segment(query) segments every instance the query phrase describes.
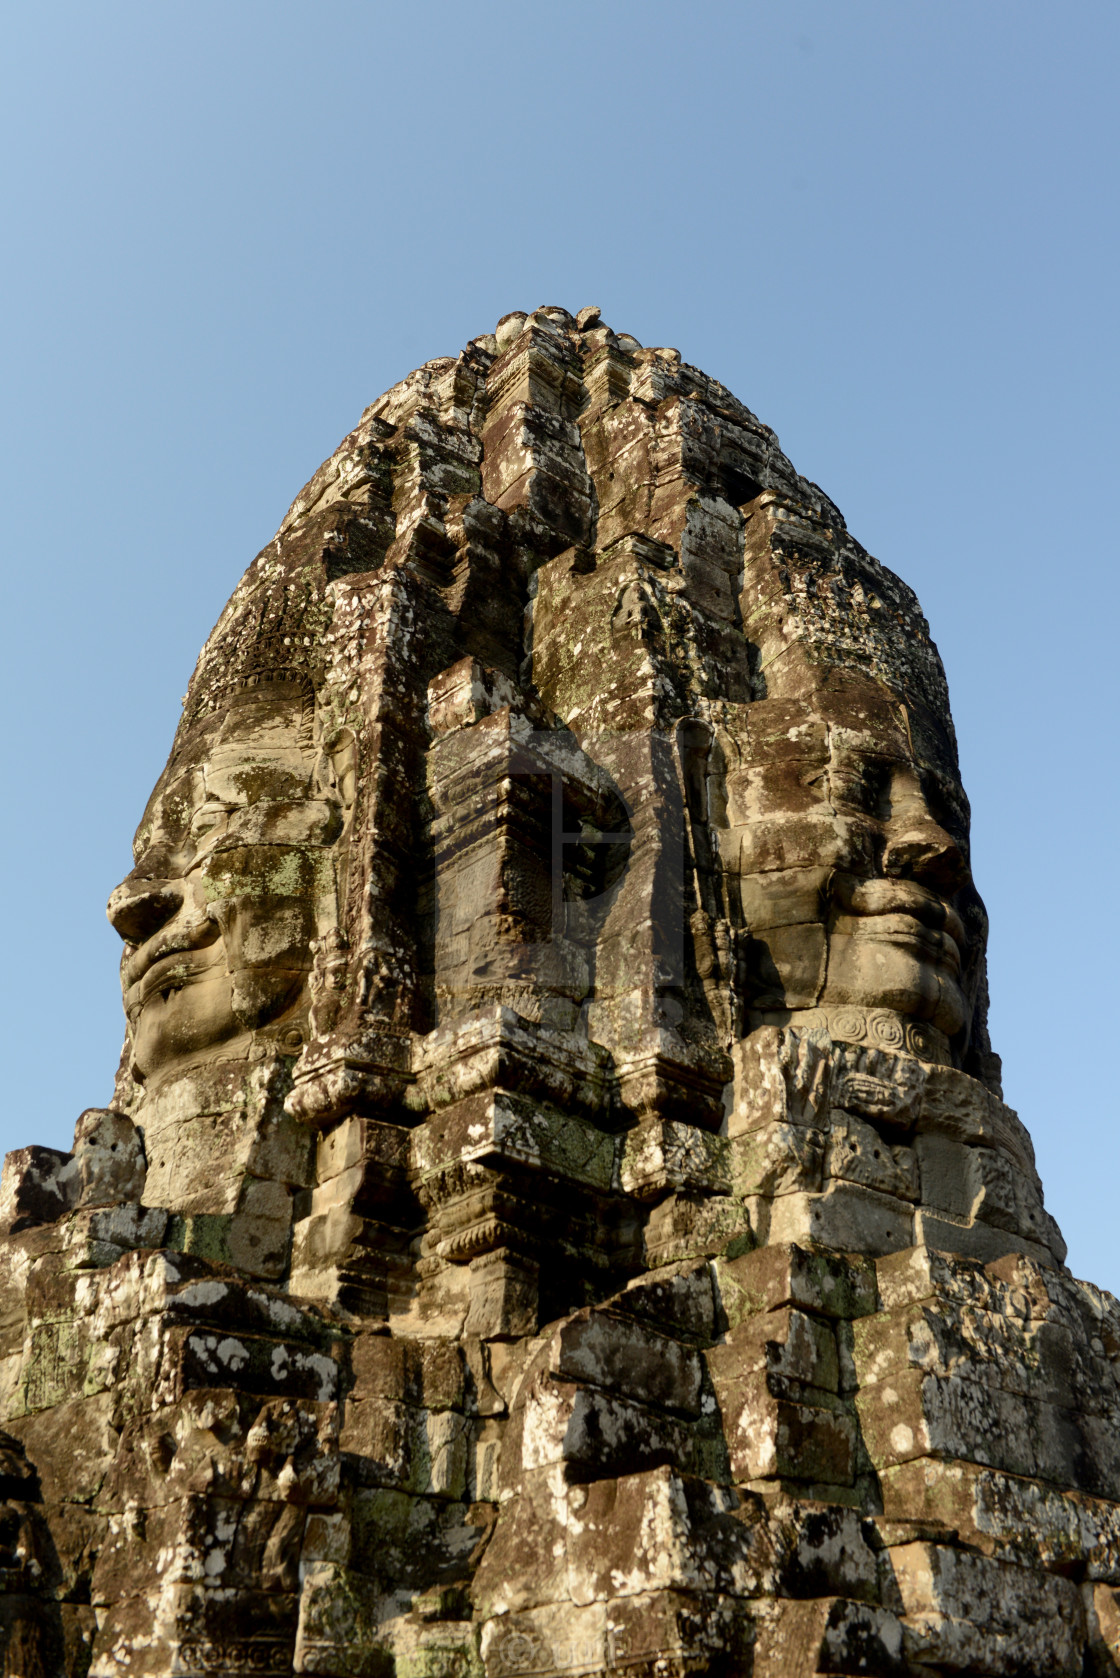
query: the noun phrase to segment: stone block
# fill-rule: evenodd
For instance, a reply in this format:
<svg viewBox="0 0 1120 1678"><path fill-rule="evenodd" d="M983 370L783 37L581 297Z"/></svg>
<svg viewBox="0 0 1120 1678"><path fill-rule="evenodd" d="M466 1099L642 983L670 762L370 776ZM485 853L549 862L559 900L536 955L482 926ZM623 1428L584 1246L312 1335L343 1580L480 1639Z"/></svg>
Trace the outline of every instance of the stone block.
<svg viewBox="0 0 1120 1678"><path fill-rule="evenodd" d="M991 1305L993 1294L992 1282L979 1261L935 1247L918 1245L909 1249L878 1257L874 1264L883 1307L888 1310L900 1305L936 1298L987 1308Z"/></svg>
<svg viewBox="0 0 1120 1678"><path fill-rule="evenodd" d="M27 1324L26 1297L33 1264L43 1255L43 1242L56 1251L62 1247L62 1231L50 1225L36 1227L17 1237L8 1237L0 1242L0 1360L10 1372L10 1358L21 1359Z"/></svg>
<svg viewBox="0 0 1120 1678"><path fill-rule="evenodd" d="M556 1673L598 1673L607 1667L607 1605L599 1602L580 1608L567 1604L554 1604L521 1613L504 1614L485 1621L481 1634L481 1652L486 1678L537 1678Z"/></svg>
<svg viewBox="0 0 1120 1678"><path fill-rule="evenodd" d="M465 1372L463 1354L458 1345L442 1340L427 1341L381 1334L362 1333L356 1336L349 1347L352 1389L362 1402L396 1400L433 1411L465 1408Z"/></svg>
<svg viewBox="0 0 1120 1678"><path fill-rule="evenodd" d="M919 1134L914 1141L921 1179L921 1194L923 1207L952 1214L954 1218L964 1222L972 1222L976 1192L973 1147L944 1134Z"/></svg>
<svg viewBox="0 0 1120 1678"><path fill-rule="evenodd" d="M650 1200L669 1192L690 1188L715 1194L728 1194L732 1188L727 1139L678 1121L654 1118L637 1126L623 1137L619 1180L624 1191L640 1200Z"/></svg>
<svg viewBox="0 0 1120 1678"><path fill-rule="evenodd" d="M824 1166L825 1176L856 1183L902 1200L915 1201L919 1200L918 1173L914 1150L897 1143L890 1143L869 1123L853 1112L837 1114L829 1131Z"/></svg>
<svg viewBox="0 0 1120 1678"><path fill-rule="evenodd" d="M1052 1478L1061 1483L1063 1476L1069 1476L1069 1482L1097 1496L1120 1502L1120 1415L1115 1409L1110 1416L1085 1415L1063 1410L1045 1418L1047 1425L1040 1430L1040 1474L1044 1462Z"/></svg>
<svg viewBox="0 0 1120 1678"><path fill-rule="evenodd" d="M819 1397L816 1404L773 1394L765 1370L745 1371L727 1347L729 1355L726 1359L712 1362L710 1371L722 1418L733 1477L738 1484L780 1477L839 1486L852 1484L856 1463L856 1429L853 1417L846 1413L841 1403L824 1392L803 1395Z"/></svg>
<svg viewBox="0 0 1120 1678"><path fill-rule="evenodd" d="M71 1268L99 1268L115 1263L126 1251L158 1248L166 1239L170 1216L161 1208L147 1208L135 1201L123 1204L103 1205L78 1211L67 1222L64 1247Z"/></svg>
<svg viewBox="0 0 1120 1678"><path fill-rule="evenodd" d="M431 1411L385 1397L349 1401L346 1405L339 1438L340 1449L353 1455L352 1471L361 1484L380 1485L419 1496L462 1498L466 1488L470 1446L470 1425L466 1417L453 1410Z"/></svg>
<svg viewBox="0 0 1120 1678"><path fill-rule="evenodd" d="M230 1218L227 1237L227 1249L230 1263L246 1274L273 1279L281 1279L288 1265L292 1224L290 1214L280 1218L239 1211Z"/></svg>
<svg viewBox="0 0 1120 1678"><path fill-rule="evenodd" d="M820 922L768 927L752 937L749 950L761 1005L766 1007L783 1006L798 1009L811 1007L823 989L829 958L830 942ZM789 863L805 853L807 846L819 842L806 820L802 834L791 831L793 823L774 823L774 858ZM757 825L750 837L756 846L761 838ZM744 876L749 881L749 870L744 870Z"/></svg>
<svg viewBox="0 0 1120 1678"><path fill-rule="evenodd" d="M953 1221L946 1215L919 1208L914 1213L914 1238L917 1243L936 1250L975 1259L986 1264L1011 1253L1023 1253L1042 1265L1053 1266L1055 1261L1050 1250L1015 1232L983 1222L966 1223Z"/></svg>
<svg viewBox="0 0 1120 1678"><path fill-rule="evenodd" d="M871 1603L880 1603L880 1558L868 1542L865 1522L859 1509L834 1503L806 1501L784 1495L765 1494L766 1531L776 1556L777 1576L772 1593L802 1598L834 1596Z"/></svg>
<svg viewBox="0 0 1120 1678"><path fill-rule="evenodd" d="M737 1195L784 1195L802 1190L811 1191L821 1189L825 1141L824 1132L806 1126L780 1123L765 1123L734 1137L730 1144L729 1162L732 1185Z"/></svg>
<svg viewBox="0 0 1120 1678"><path fill-rule="evenodd" d="M468 1488L471 1496L479 1502L496 1502L501 1486L501 1456L505 1428L502 1422L491 1420L483 1423L478 1427L473 1440L473 1458L468 1473Z"/></svg>
<svg viewBox="0 0 1120 1678"><path fill-rule="evenodd" d="M716 1336L716 1319L712 1272L708 1263L700 1261L651 1272L628 1283L626 1290L611 1301L612 1307L623 1314L631 1314L666 1330L681 1338L707 1342Z"/></svg>
<svg viewBox="0 0 1120 1678"><path fill-rule="evenodd" d="M507 1164L541 1170L602 1190L610 1189L614 1173L616 1140L577 1115L561 1113L551 1106L513 1092L499 1090L472 1095L433 1116L412 1135L412 1162L423 1177L451 1162L469 1160L498 1165Z"/></svg>
<svg viewBox="0 0 1120 1678"><path fill-rule="evenodd" d="M249 1191L247 1208L225 1213L190 1213L172 1216L164 1236L168 1245L178 1251L221 1264L231 1264L248 1275L271 1279L279 1279L287 1268L292 1234L291 1203L281 1185L261 1182L259 1194L257 1180L246 1179ZM286 1209L280 1213L275 1195L276 1190L286 1200Z"/></svg>
<svg viewBox="0 0 1120 1678"><path fill-rule="evenodd" d="M1023 1229L1020 1204L1026 1187L1034 1186L1009 1155L996 1148L962 1144L942 1134L918 1135L915 1144L921 1175L921 1197L924 1208L946 1214L951 1221L971 1224L979 1221L1031 1238L1037 1232L1045 1236L1040 1199L1030 1227ZM1024 1178L1024 1192L1017 1185Z"/></svg>
<svg viewBox="0 0 1120 1678"><path fill-rule="evenodd" d="M462 1353L466 1368L466 1408L472 1413L484 1417L505 1415L507 1408L506 1402L494 1379L495 1349L504 1343L499 1342L491 1343L467 1337L462 1346Z"/></svg>
<svg viewBox="0 0 1120 1678"><path fill-rule="evenodd" d="M467 1609L462 1587L450 1585L433 1587L416 1597L408 1614L388 1614L382 1623L382 1631L397 1673L435 1674L440 1678L482 1678L483 1670L479 1655L479 1629L471 1620L456 1617Z"/></svg>
<svg viewBox="0 0 1120 1678"><path fill-rule="evenodd" d="M129 1670L143 1678L164 1678L168 1669L168 1650L182 1649L198 1671L250 1671L270 1675L290 1672L299 1598L293 1594L229 1588L192 1583L167 1586L151 1598L137 1594L120 1599L106 1610L98 1630L90 1678L108 1678L119 1668L113 1652L123 1646L131 1650Z"/></svg>
<svg viewBox="0 0 1120 1678"><path fill-rule="evenodd" d="M607 1610L607 1659L612 1670L653 1670L670 1678L681 1678L712 1662L725 1660L734 1667L749 1659L755 1625L747 1604L734 1598L674 1591L651 1592L613 1599Z"/></svg>
<svg viewBox="0 0 1120 1678"><path fill-rule="evenodd" d="M1031 1176L1035 1174L1034 1152L1028 1133L1016 1114L976 1079L958 1069L945 1065L926 1067L925 1086L916 1129L923 1134L939 1134L963 1144L998 1148L1007 1152L1021 1170Z"/></svg>
<svg viewBox="0 0 1120 1678"><path fill-rule="evenodd" d="M353 1212L355 1201L361 1191L364 1175L364 1164L360 1160L320 1182L311 1190L310 1195L301 1197L300 1205L307 1207L307 1217L328 1217L334 1211Z"/></svg>
<svg viewBox="0 0 1120 1678"><path fill-rule="evenodd" d="M728 1134L733 1137L766 1124L796 1124L819 1130L826 1130L830 1088L832 1043L826 1032L797 1032L767 1025L756 1030L735 1046L733 1105L728 1122Z"/></svg>
<svg viewBox="0 0 1120 1678"><path fill-rule="evenodd" d="M1110 1585L1088 1584L1082 1587L1088 1629L1089 1659L1094 1663L1090 1670L1106 1674L1120 1671L1120 1592Z"/></svg>
<svg viewBox="0 0 1120 1678"><path fill-rule="evenodd" d="M136 1127L126 1115L107 1110L89 1109L80 1116L76 1126L72 1160L64 1170L69 1183L72 1204L76 1207L113 1205L139 1201L145 1187L146 1163L142 1140Z"/></svg>
<svg viewBox="0 0 1120 1678"><path fill-rule="evenodd" d="M406 1175L409 1163L412 1133L408 1128L384 1123L366 1116L351 1115L320 1138L316 1149L315 1172L316 1185L310 1198L310 1212L324 1212L335 1206L346 1207L364 1217L387 1216L407 1196Z"/></svg>
<svg viewBox="0 0 1120 1678"><path fill-rule="evenodd" d="M317 1272L333 1268L345 1259L366 1228L366 1222L345 1205L336 1202L301 1219L294 1225L292 1247L292 1271L300 1280L296 1291L315 1298L313 1279Z"/></svg>
<svg viewBox="0 0 1120 1678"><path fill-rule="evenodd" d="M59 1150L33 1145L5 1155L0 1188L0 1234L9 1235L42 1224L53 1222L70 1210L73 1185L63 1174L72 1156Z"/></svg>
<svg viewBox="0 0 1120 1678"><path fill-rule="evenodd" d="M511 1419L511 1436L502 1452L502 1492L516 1488L520 1472L563 1462L572 1480L587 1480L634 1472L666 1462L689 1465L693 1447L690 1431L683 1421L617 1394L558 1381L545 1373L531 1377L519 1398L519 1415ZM520 1454L512 1447L514 1424L520 1430Z"/></svg>
<svg viewBox="0 0 1120 1678"><path fill-rule="evenodd" d="M351 1545L351 1522L343 1512L327 1513L320 1511L308 1511L300 1555L301 1564L307 1567L320 1562L343 1565L349 1560Z"/></svg>
<svg viewBox="0 0 1120 1678"><path fill-rule="evenodd" d="M434 735L440 736L470 726L505 706L519 703L520 695L517 685L472 657L458 660L429 682L427 692L428 721Z"/></svg>
<svg viewBox="0 0 1120 1678"><path fill-rule="evenodd" d="M197 1493L241 1503L255 1496L262 1501L306 1506L330 1506L337 1498L340 1465L337 1447L337 1413L333 1405L288 1398L256 1399L227 1388L187 1392L175 1406L173 1417L165 1410L132 1422L124 1431L98 1500L98 1507L112 1514L162 1507Z"/></svg>
<svg viewBox="0 0 1120 1678"><path fill-rule="evenodd" d="M307 1567L299 1596L298 1625L294 1640L294 1670L300 1673L329 1675L333 1678L382 1678L391 1667L391 1653L380 1630L380 1595L374 1580L336 1564L319 1562Z"/></svg>
<svg viewBox="0 0 1120 1678"><path fill-rule="evenodd" d="M223 1588L291 1592L297 1588L306 1510L298 1505L256 1497L249 1502L195 1494L143 1513L133 1510L112 1516L94 1568L91 1589L93 1603L103 1609L131 1594L135 1587L137 1555L141 1547L164 1558L160 1573L161 1587L220 1581Z"/></svg>
<svg viewBox="0 0 1120 1678"><path fill-rule="evenodd" d="M746 1317L730 1330L723 1343L712 1348L707 1354L708 1365L715 1379L741 1373L746 1374L761 1371L787 1382L796 1382L833 1392L838 1390L839 1372L836 1339L830 1323L789 1306L768 1313Z"/></svg>
<svg viewBox="0 0 1120 1678"><path fill-rule="evenodd" d="M763 877L750 877L742 882L744 919L756 931L765 931L772 927L804 925L817 919L829 884L828 870L812 866L785 870L771 870ZM764 789L756 781L734 787L728 811L729 822L732 827L747 826L761 814L768 813Z"/></svg>
<svg viewBox="0 0 1120 1678"><path fill-rule="evenodd" d="M903 1630L895 1615L879 1607L835 1597L822 1597L803 1601L777 1600L760 1605L751 1678L815 1678L824 1674L866 1674L868 1678L904 1678L909 1670L903 1654Z"/></svg>
<svg viewBox="0 0 1120 1678"><path fill-rule="evenodd" d="M775 1201L771 1212L770 1239L777 1242L814 1243L837 1250L878 1255L912 1246L914 1217L910 1204L853 1183L833 1181L820 1196L802 1193L781 1196Z"/></svg>
<svg viewBox="0 0 1120 1678"><path fill-rule="evenodd" d="M470 1267L470 1301L463 1333L485 1340L518 1338L535 1334L539 1320L539 1266L533 1261L508 1249L501 1248L472 1261Z"/></svg>
<svg viewBox="0 0 1120 1678"><path fill-rule="evenodd" d="M277 1105L269 1104L258 1120L246 1160L246 1169L260 1179L272 1180L292 1188L309 1187L315 1182L315 1133L300 1119L289 1114Z"/></svg>
<svg viewBox="0 0 1120 1678"><path fill-rule="evenodd" d="M568 1496L568 1588L574 1603L642 1596L653 1591L709 1592L750 1598L774 1587L776 1554L765 1523L741 1519L734 1495L666 1466L641 1474L570 1489Z"/></svg>
<svg viewBox="0 0 1120 1678"><path fill-rule="evenodd" d="M1061 1491L1051 1485L964 1462L946 1462L920 1458L881 1472L880 1481L885 1517L926 1522L957 1534L969 1548L1005 1559L1055 1570L1065 1570L1087 1565L1104 1573L1117 1567L1120 1556L1120 1505Z"/></svg>
<svg viewBox="0 0 1120 1678"><path fill-rule="evenodd" d="M315 1144L315 1180L320 1186L354 1167L364 1163L366 1147L366 1122L361 1115L349 1115L319 1135Z"/></svg>
<svg viewBox="0 0 1120 1678"><path fill-rule="evenodd" d="M234 1211L251 1142L252 1123L241 1105L219 1113L180 1115L175 1107L166 1114L167 1124L153 1123L150 1116L144 1130L148 1163L144 1194L144 1204L165 1206L180 1214L222 1215Z"/></svg>
<svg viewBox="0 0 1120 1678"><path fill-rule="evenodd" d="M652 1208L645 1230L645 1254L651 1269L754 1244L751 1207L729 1197L678 1192L667 1197Z"/></svg>
<svg viewBox="0 0 1120 1678"><path fill-rule="evenodd" d="M832 1124L842 1123L844 1114L861 1117L896 1133L908 1130L915 1120L920 1109L927 1080L927 1067L909 1054L876 1047L871 1042L834 1042L832 1074ZM884 1033L892 1037L903 1028L889 1015L875 1014L867 1022L873 1038ZM853 1022L840 1016L835 1019L835 1035L848 1028Z"/></svg>
<svg viewBox="0 0 1120 1678"><path fill-rule="evenodd" d="M118 1451L118 1434L113 1425L115 1405L112 1393L103 1394L64 1402L31 1415L13 1417L5 1423L8 1432L19 1441L37 1471L45 1504L92 1501L97 1495Z"/></svg>
<svg viewBox="0 0 1120 1678"><path fill-rule="evenodd" d="M331 1353L339 1340L338 1322L315 1307L292 1299L287 1292L227 1271L215 1273L211 1266L176 1253L172 1254L137 1255L136 1265L143 1263L139 1293L129 1312L128 1290L129 1273L121 1263L113 1272L114 1279L123 1271L120 1305L109 1287L101 1289L99 1316L104 1323L108 1303L116 1306L109 1319L128 1321L131 1314L160 1317L163 1321L252 1333L301 1343ZM79 1308L84 1302L84 1291L77 1298Z"/></svg>
<svg viewBox="0 0 1120 1678"><path fill-rule="evenodd" d="M1064 1265L1067 1255L1067 1246L1057 1222L1044 1206L1041 1184L1032 1176L1018 1169L1014 1176L1015 1214L1015 1227L1022 1236L1042 1247L1048 1248L1057 1264Z"/></svg>
<svg viewBox="0 0 1120 1678"><path fill-rule="evenodd" d="M1051 1678L1081 1678L1086 1625L1078 1587L1070 1580L942 1545L917 1543L890 1550L894 1575L903 1604L904 1647L909 1658L938 1667L998 1674L1045 1673Z"/></svg>
<svg viewBox="0 0 1120 1678"><path fill-rule="evenodd" d="M1045 1404L1069 1407L1085 1401L1077 1389L1076 1356L1069 1329L1059 1321L1023 1321L1005 1312L936 1299L882 1313L853 1325L853 1350L861 1382L869 1385L912 1367L939 1375L962 1374Z"/></svg>
<svg viewBox="0 0 1120 1678"><path fill-rule="evenodd" d="M569 1547L570 1502L573 1494L561 1465L554 1463L542 1468L528 1469L501 1503L496 1521L475 1576L473 1593L481 1619L518 1613L544 1605L573 1601L585 1605L596 1597L586 1590L573 1599ZM577 1507L586 1506L590 1490L581 1486L575 1493Z"/></svg>
<svg viewBox="0 0 1120 1678"><path fill-rule="evenodd" d="M1052 1424L1054 1407L1042 1407L1016 1394L1002 1392L985 1383L957 1375L939 1377L912 1370L860 1389L855 1398L866 1450L878 1470L918 1457L958 1458L1029 1477L1036 1475L1066 1482L1077 1472L1069 1451L1074 1441L1061 1433L1048 1448L1039 1442Z"/></svg>
<svg viewBox="0 0 1120 1678"><path fill-rule="evenodd" d="M173 1402L192 1388L233 1387L244 1392L325 1401L338 1397L339 1367L331 1356L295 1342L286 1342L261 1336L176 1327L167 1332L162 1351L161 1366L153 1396L161 1402Z"/></svg>
<svg viewBox="0 0 1120 1678"><path fill-rule="evenodd" d="M440 1580L460 1578L474 1552L485 1547L492 1525L492 1512L460 1501L416 1496L388 1487L357 1487L352 1494L346 1531L352 1565L366 1575L376 1578L384 1589L423 1589Z"/></svg>
<svg viewBox="0 0 1120 1678"><path fill-rule="evenodd" d="M590 1383L649 1404L691 1415L699 1414L703 1365L697 1351L611 1310L593 1309L576 1313L563 1324L551 1342L550 1370L559 1380Z"/></svg>
<svg viewBox="0 0 1120 1678"><path fill-rule="evenodd" d="M733 1259L717 1259L713 1267L721 1310L732 1328L747 1315L774 1311L787 1305L833 1318L845 1319L863 1316L877 1309L877 1280L873 1261L858 1255L842 1255L811 1250L792 1243L773 1243Z"/></svg>
<svg viewBox="0 0 1120 1678"><path fill-rule="evenodd" d="M730 1058L716 1045L701 1038L686 1039L679 1031L664 1027L644 1033L626 1054L620 1055L616 1062L618 1096L624 1109L637 1115L653 1114L714 1133L720 1131L723 1118L723 1093L731 1072ZM643 957L633 946L637 933L620 934L619 947L609 952L609 960L625 971Z"/></svg>

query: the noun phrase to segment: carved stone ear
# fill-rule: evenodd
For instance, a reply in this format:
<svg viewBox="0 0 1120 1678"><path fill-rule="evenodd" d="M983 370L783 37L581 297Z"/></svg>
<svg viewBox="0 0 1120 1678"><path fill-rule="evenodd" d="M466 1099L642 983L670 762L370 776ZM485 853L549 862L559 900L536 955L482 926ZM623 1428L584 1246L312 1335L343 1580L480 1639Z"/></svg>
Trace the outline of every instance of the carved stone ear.
<svg viewBox="0 0 1120 1678"><path fill-rule="evenodd" d="M356 738L350 729L344 727L324 740L316 766L316 780L320 790L333 792L347 812L353 805L356 797L358 757Z"/></svg>

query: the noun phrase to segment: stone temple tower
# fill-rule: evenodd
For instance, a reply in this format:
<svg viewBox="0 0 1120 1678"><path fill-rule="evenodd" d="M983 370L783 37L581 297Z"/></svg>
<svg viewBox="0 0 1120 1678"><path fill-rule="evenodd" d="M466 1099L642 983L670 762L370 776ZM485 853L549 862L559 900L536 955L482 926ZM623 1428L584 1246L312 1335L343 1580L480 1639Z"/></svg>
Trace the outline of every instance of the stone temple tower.
<svg viewBox="0 0 1120 1678"><path fill-rule="evenodd" d="M986 1025L985 914L969 868L968 820L943 669L913 592L859 546L828 496L796 473L769 429L714 379L582 312L544 306L422 367L374 403L305 488L233 593L198 661L175 740L108 912L121 938L127 1037L112 1105L80 1115L71 1154L31 1146L7 1157L0 1206L0 1637L7 1678L600 1678L1020 1675L1073 1678L1120 1668L1120 1304L1069 1275L1023 1125L1004 1103Z"/></svg>

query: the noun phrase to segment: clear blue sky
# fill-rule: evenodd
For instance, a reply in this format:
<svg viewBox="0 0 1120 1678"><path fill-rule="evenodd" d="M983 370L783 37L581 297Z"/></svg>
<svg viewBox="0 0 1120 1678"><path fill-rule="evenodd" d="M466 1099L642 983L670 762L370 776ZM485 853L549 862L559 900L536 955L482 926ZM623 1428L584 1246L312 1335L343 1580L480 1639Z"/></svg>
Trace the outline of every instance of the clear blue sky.
<svg viewBox="0 0 1120 1678"><path fill-rule="evenodd" d="M107 1100L123 1028L104 898L129 866L129 838L167 751L196 653L245 564L272 534L292 495L376 395L422 360L456 351L512 308L598 303L608 321L715 373L777 431L788 454L838 501L858 538L917 589L946 662L974 819L974 868L992 918L993 1035L1077 1271L1120 1291L1118 1095L1117 632L1117 3L980 0L793 0L727 3L263 3L57 4L6 7L0 94L3 215L4 644L5 1082L0 1145L68 1144L78 1111Z"/></svg>

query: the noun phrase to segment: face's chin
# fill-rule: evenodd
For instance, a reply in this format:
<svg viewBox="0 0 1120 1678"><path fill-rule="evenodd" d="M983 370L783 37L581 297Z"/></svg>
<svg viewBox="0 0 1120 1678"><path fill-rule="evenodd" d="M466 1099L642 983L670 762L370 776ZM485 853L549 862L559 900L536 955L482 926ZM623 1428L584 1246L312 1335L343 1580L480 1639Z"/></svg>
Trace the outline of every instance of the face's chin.
<svg viewBox="0 0 1120 1678"><path fill-rule="evenodd" d="M157 964L134 989L128 1010L131 1029L133 1070L139 1080L151 1084L179 1074L197 1063L247 1047L254 1031L270 1023L298 1002L307 975L298 971L227 971L220 942L208 950L205 965L169 959Z"/></svg>
<svg viewBox="0 0 1120 1678"><path fill-rule="evenodd" d="M143 1081L176 1069L210 1049L226 1044L241 1034L243 1028L233 1014L230 980L223 967L193 978L191 982L154 990L129 1013L132 1036L134 1072Z"/></svg>

